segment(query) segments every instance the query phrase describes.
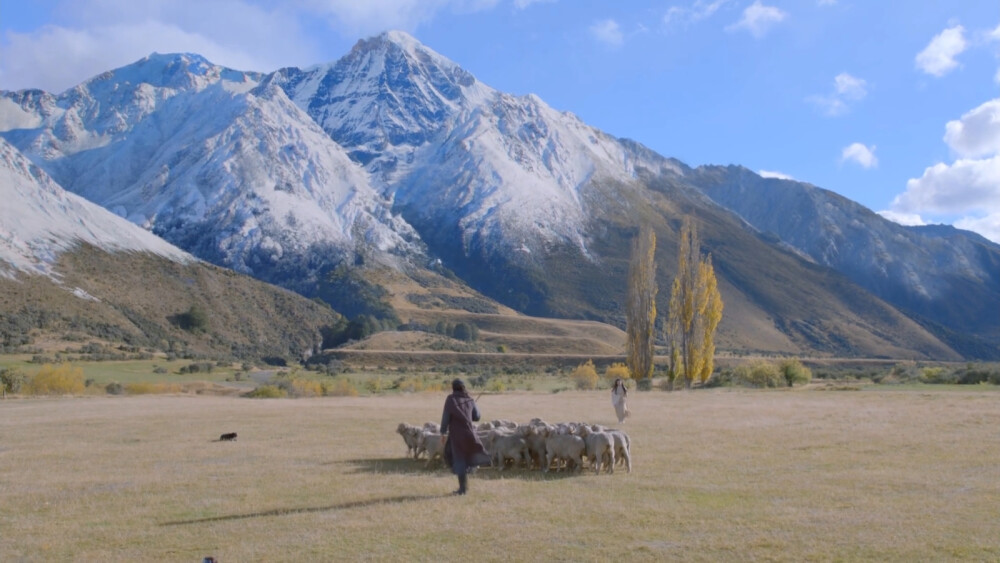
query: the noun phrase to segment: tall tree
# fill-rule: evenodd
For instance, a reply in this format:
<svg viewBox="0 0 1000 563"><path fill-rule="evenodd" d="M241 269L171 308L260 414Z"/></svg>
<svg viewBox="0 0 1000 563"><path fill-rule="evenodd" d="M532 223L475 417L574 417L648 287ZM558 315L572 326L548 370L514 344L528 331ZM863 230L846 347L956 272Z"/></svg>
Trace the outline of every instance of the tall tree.
<svg viewBox="0 0 1000 563"><path fill-rule="evenodd" d="M626 344L627 366L632 377L638 381L652 378L655 335L656 306L655 300L658 289L655 276L656 268L654 256L656 243L655 232L648 226L642 228L632 243L626 301Z"/></svg>
<svg viewBox="0 0 1000 563"><path fill-rule="evenodd" d="M718 288L711 257L702 255L697 230L692 219L686 216L682 225L678 256L678 270L672 286L668 317L665 329L670 351L670 362L668 368L668 381L671 389L676 377L682 376L688 388L696 379L704 383L711 374L714 367L714 334L722 317L723 303Z"/></svg>

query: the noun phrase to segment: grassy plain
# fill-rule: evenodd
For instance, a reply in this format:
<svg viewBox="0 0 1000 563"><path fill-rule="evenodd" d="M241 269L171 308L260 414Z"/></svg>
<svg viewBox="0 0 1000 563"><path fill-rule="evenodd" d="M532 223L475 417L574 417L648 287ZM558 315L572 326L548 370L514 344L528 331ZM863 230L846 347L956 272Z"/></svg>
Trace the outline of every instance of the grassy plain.
<svg viewBox="0 0 1000 563"><path fill-rule="evenodd" d="M633 439L634 471L596 476L484 470L472 477L470 495L451 498L454 476L407 459L395 425L438 420L444 393L421 393L335 398L264 400L211 396L159 396L10 399L0 402L0 561L199 561L210 554L221 561L536 561L726 561L857 561L1000 560L1000 394L992 387L867 387L857 391L823 391L813 388L759 391L736 389L633 393L627 430ZM479 400L485 419L615 422L606 392L566 391L486 395ZM214 442L222 432L239 432L238 442Z"/></svg>

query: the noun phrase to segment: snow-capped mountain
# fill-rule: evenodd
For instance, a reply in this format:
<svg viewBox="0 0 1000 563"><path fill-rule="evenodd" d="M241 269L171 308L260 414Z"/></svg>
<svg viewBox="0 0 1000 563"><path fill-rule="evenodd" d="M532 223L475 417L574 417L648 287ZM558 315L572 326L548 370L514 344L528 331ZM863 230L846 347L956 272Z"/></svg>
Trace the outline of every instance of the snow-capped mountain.
<svg viewBox="0 0 1000 563"><path fill-rule="evenodd" d="M43 339L139 346L192 354L242 358L279 357L299 358L309 356L319 346L321 330L340 321L336 312L291 292L209 264L103 208L61 188L45 172L0 137L0 296L0 351L16 350L40 335ZM175 320L195 305L206 313L208 338L184 329Z"/></svg>
<svg viewBox="0 0 1000 563"><path fill-rule="evenodd" d="M660 288L669 286L681 216L697 216L707 250L712 251L727 304L720 345L753 350L956 358L958 354L935 334L965 333L951 318L941 331L914 320L832 270L791 241L773 240L751 221L705 194L712 178L629 140L613 138L531 95L515 96L487 87L467 71L403 33L389 32L361 41L341 60L304 69L288 68L267 74L241 72L216 66L197 55L157 55L97 77L59 96L38 91L0 92L0 134L60 184L209 261L324 299L323 284L342 283L331 272L374 262L407 270L439 260L473 288L526 313L620 321L629 241L640 221L652 225L659 235ZM1000 330L999 321L978 330L972 339Z"/></svg>
<svg viewBox="0 0 1000 563"><path fill-rule="evenodd" d="M32 163L4 139L0 138L0 216L0 276L10 277L22 272L52 276L54 264L61 254L85 243L110 252L148 252L177 262L186 263L194 261L194 257L143 229L76 195L67 192L53 182L44 171Z"/></svg>
<svg viewBox="0 0 1000 563"><path fill-rule="evenodd" d="M321 269L371 247L385 253L419 253L418 238L406 223L391 213L390 202L370 187L367 174L267 77L220 68L195 55L153 55L134 64L97 77L59 96L35 92L7 94L1 100L8 120L23 126L7 133L9 139L48 170L61 185L208 260L267 280L296 278L295 287L302 287Z"/></svg>
<svg viewBox="0 0 1000 563"><path fill-rule="evenodd" d="M615 139L587 125L571 114L555 111L535 95L516 97L486 86L456 64L400 32L390 32L357 43L350 53L335 63L304 70L284 69L275 79L301 108L370 172L378 188L391 197L411 223L422 225L449 223L458 224L458 240L449 234L447 239L461 244L464 252L488 239L506 251L539 252L552 245L568 244L585 253L587 213L584 190L603 182L630 182L635 174L626 149Z"/></svg>

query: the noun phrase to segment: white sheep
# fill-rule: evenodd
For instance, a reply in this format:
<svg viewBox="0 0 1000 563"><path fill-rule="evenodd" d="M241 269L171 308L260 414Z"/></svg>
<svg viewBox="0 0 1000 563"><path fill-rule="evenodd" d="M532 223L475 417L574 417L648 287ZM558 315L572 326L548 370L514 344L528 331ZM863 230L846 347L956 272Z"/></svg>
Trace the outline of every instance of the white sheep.
<svg viewBox="0 0 1000 563"><path fill-rule="evenodd" d="M591 465L594 469L595 474L599 474L602 464L608 473L613 473L615 461L615 452L614 439L609 433L593 431L589 426L583 425L578 428L579 436L583 438L586 446L586 453Z"/></svg>
<svg viewBox="0 0 1000 563"><path fill-rule="evenodd" d="M582 460L586 450L586 445L583 439L578 436L570 434L547 433L548 435L545 440L546 452L546 464L543 471L548 472L553 462L557 460L561 460L566 461L568 467L572 463L577 471L582 470Z"/></svg>
<svg viewBox="0 0 1000 563"><path fill-rule="evenodd" d="M625 465L628 473L631 473L632 465L630 450L630 439L627 433L621 430L611 429L607 431L612 437L614 441L615 449L616 462Z"/></svg>
<svg viewBox="0 0 1000 563"><path fill-rule="evenodd" d="M420 455L420 439L421 429L417 427L401 422L398 426L396 431L401 435L408 448L407 453L408 458L411 454L415 459Z"/></svg>
<svg viewBox="0 0 1000 563"><path fill-rule="evenodd" d="M515 466L523 461L526 465L529 463L528 451L526 441L520 436L516 434L509 434L499 433L494 431L491 454L494 463L498 471L502 471L508 459L513 460Z"/></svg>
<svg viewBox="0 0 1000 563"><path fill-rule="evenodd" d="M518 435L522 436L526 442L530 464L539 468L544 467L546 457L545 438L545 434L549 427L539 421L539 423L532 422L531 424L522 426L518 428Z"/></svg>
<svg viewBox="0 0 1000 563"><path fill-rule="evenodd" d="M422 431L420 439L421 449L427 452L427 460L425 466L427 468L431 467L432 462L439 458L443 461L444 456L445 440L442 440L442 434L436 432L426 431Z"/></svg>

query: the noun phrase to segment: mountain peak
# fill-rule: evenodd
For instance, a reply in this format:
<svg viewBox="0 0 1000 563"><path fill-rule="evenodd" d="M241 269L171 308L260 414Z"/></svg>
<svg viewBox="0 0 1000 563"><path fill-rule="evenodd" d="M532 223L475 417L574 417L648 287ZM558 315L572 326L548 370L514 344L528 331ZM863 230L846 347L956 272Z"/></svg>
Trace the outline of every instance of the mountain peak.
<svg viewBox="0 0 1000 563"><path fill-rule="evenodd" d="M191 88L200 89L221 79L233 82L259 81L260 74L233 70L217 65L200 55L192 53L153 53L131 64L104 73L81 85L91 89L100 88L105 84L110 86L122 84L136 85L145 83L157 88L187 89Z"/></svg>
<svg viewBox="0 0 1000 563"><path fill-rule="evenodd" d="M423 44L411 35L405 32L397 30L383 32L379 35L358 41L347 58L363 57L367 55L381 55L383 59L390 60L402 58L411 61L406 67L412 67L428 69L439 68L448 73L459 73L469 75L458 64Z"/></svg>

